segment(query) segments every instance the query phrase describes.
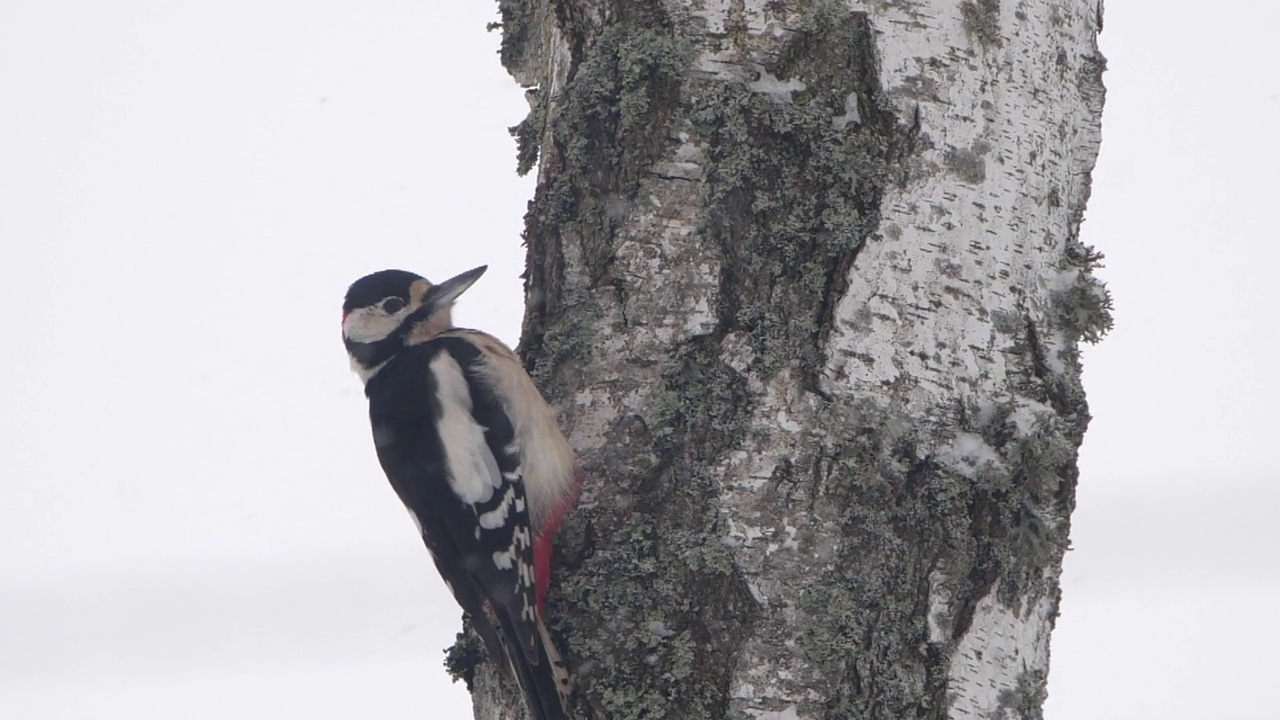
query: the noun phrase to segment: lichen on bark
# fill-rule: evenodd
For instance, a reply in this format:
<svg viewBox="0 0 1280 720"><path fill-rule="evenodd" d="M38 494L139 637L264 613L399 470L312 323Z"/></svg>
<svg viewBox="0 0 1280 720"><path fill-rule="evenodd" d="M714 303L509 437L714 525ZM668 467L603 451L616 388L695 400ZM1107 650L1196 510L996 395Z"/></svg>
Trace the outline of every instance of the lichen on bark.
<svg viewBox="0 0 1280 720"><path fill-rule="evenodd" d="M1091 274L1101 256L1078 240L1102 99L1094 9L1021 3L1009 14L995 1L955 2L503 0L504 64L533 91L531 116L518 128L521 170L538 163L538 189L526 219L528 305L520 353L546 395L557 405L588 477L580 507L564 528L550 607L578 684L580 718L945 718L1034 716L1040 701L1077 474L1074 457L1089 417L1079 377L1078 342L1095 340L1110 327L1110 298ZM477 676L478 717L519 717L519 706L484 665Z"/></svg>

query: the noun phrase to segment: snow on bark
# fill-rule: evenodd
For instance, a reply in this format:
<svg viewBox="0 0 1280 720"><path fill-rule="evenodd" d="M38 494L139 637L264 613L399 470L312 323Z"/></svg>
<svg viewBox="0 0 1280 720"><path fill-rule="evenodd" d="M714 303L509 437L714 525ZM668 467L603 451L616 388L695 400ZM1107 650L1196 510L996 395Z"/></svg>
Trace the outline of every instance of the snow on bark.
<svg viewBox="0 0 1280 720"><path fill-rule="evenodd" d="M1099 139L1103 62L1094 44L1102 10L1092 2L751 0L502 0L505 65L531 90L531 117L516 129L522 170L538 161L539 185L527 219L529 305L521 353L561 415L588 474L580 509L566 525L551 606L578 682L582 718L765 718L1038 717L1076 476L1075 456L1088 416L1079 382L1077 341L1095 339L1109 326L1108 297L1089 272L1099 257L1077 239ZM477 675L477 718L521 718L518 702L486 663Z"/></svg>

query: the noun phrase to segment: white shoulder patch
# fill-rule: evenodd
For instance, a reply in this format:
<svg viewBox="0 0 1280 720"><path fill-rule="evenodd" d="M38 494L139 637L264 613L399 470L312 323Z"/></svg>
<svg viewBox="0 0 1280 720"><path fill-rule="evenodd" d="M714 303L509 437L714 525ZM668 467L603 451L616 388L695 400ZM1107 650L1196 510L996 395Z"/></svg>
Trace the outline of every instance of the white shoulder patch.
<svg viewBox="0 0 1280 720"><path fill-rule="evenodd" d="M485 440L483 427L476 422L472 413L473 407L468 386L460 366L447 352L440 352L429 365L437 384L437 392L442 411L439 423L439 433L444 446L444 455L448 481L452 489L462 501L473 504L489 500L503 481L496 461Z"/></svg>

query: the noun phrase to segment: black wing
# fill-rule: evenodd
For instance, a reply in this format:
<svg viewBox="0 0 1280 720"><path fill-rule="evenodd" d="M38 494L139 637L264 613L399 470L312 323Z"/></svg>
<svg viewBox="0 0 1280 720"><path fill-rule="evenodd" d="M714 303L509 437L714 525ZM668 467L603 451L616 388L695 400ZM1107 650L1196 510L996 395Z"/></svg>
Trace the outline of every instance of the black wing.
<svg viewBox="0 0 1280 720"><path fill-rule="evenodd" d="M462 338L439 338L402 352L370 380L366 388L378 457L395 491L420 524L424 541L456 599L480 626L486 600L505 636L519 645L527 663L539 664L538 622L535 609L532 540L513 427L498 399L481 376L481 352ZM442 437L448 437L449 450L445 449Z"/></svg>

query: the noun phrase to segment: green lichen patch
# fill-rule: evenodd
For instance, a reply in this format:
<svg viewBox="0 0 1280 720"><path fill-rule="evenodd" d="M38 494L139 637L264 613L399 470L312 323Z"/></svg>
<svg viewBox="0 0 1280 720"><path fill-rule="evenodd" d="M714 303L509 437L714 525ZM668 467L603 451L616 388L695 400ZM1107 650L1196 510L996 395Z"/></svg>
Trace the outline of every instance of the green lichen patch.
<svg viewBox="0 0 1280 720"><path fill-rule="evenodd" d="M619 23L606 27L590 45L557 100L558 112L551 124L550 139L554 145L547 183L540 185L526 220L525 238L529 247L527 277L530 294L523 335L527 342L521 351L531 364L555 373L570 372L574 368L557 366L554 355L564 354L563 344L571 344L570 356L587 350L580 345L589 342L591 334L567 326L592 317L584 310L591 287L576 287L574 297L567 297L564 270L565 246L573 245L581 253L592 288L607 279L613 257L617 230L624 221L645 173L669 147L668 126L679 105L679 95L691 50L665 23L657 21L642 25ZM516 129L517 136L527 138L522 145L521 168L532 162L539 115L536 104L530 119ZM553 344L544 336L558 332L556 326L562 326L565 343Z"/></svg>
<svg viewBox="0 0 1280 720"><path fill-rule="evenodd" d="M982 45L992 47L1000 47L1002 43L1000 27L1000 5L999 0L965 0L960 4L960 8L966 31Z"/></svg>
<svg viewBox="0 0 1280 720"><path fill-rule="evenodd" d="M827 717L944 717L945 670L942 653L927 653L926 589L919 584L947 540L962 539L963 488L944 483L926 462L916 459L897 480L882 476L877 467L900 467L912 451L908 442L897 447L881 446L874 449L875 459L837 456L828 484L838 484L845 504L838 556L826 572L801 592L800 606L813 620L799 644L809 664L820 673L820 691L827 699ZM953 524L951 532L939 531Z"/></svg>
<svg viewBox="0 0 1280 720"><path fill-rule="evenodd" d="M498 7L501 21L490 25L490 29L501 29L502 35L500 50L500 58L503 66L514 72L524 64L533 30L533 0L498 0Z"/></svg>
<svg viewBox="0 0 1280 720"><path fill-rule="evenodd" d="M739 644L749 635L755 604L723 543L714 483L705 466L736 439L747 406L743 380L715 357L715 342L710 338L667 349L661 387L653 390L655 401L642 412L621 417L609 432L625 451L622 461L585 469L608 487L609 501L577 511L561 533L557 579L549 600L583 699L580 715L585 718L722 717L727 710L728 686ZM589 35L568 24L574 61L567 83L555 99L557 114L543 134L544 178L527 219L530 296L522 351L535 377L553 401L577 386L579 368L591 362L601 306L595 292L616 292L611 271L617 230L627 219L641 182L672 148L671 120L685 111L681 93L693 51L660 14L661 3L620 3L608 14L612 22ZM582 259L571 282L566 278L566 255ZM535 115L517 134L528 137L539 122Z"/></svg>
<svg viewBox="0 0 1280 720"><path fill-rule="evenodd" d="M722 540L725 532L714 499L719 492L708 468L741 440L750 408L743 378L716 358L717 341L707 336L675 348L647 417L625 417L612 432L623 445L646 443L651 452L628 455L628 460L598 472L608 472L612 502L571 519L565 538L567 574L553 596L571 644L572 662L590 701L592 717L629 718L723 717L728 708L729 684L740 645L749 636L757 615L756 604Z"/></svg>
<svg viewBox="0 0 1280 720"><path fill-rule="evenodd" d="M1074 417L1064 418L1043 405L1036 411L1012 398L982 410L963 406L955 424L963 431L976 433L1002 459L1002 471L998 476L954 477L950 479L966 487L966 516L973 539L970 577L981 577L984 581L975 585L956 627L960 633L967 629L973 607L999 577L998 600L1016 611L1051 591L1044 581L1044 568L1059 566L1067 540L1067 519L1074 505L1074 489L1077 477L1076 460L1081 431Z"/></svg>
<svg viewBox="0 0 1280 720"><path fill-rule="evenodd" d="M778 62L763 69L781 80L797 79L806 85L787 102L740 84L706 83L696 90L692 117L709 149L706 236L721 247L724 259L721 283L721 323L727 331L743 330L753 341L758 369L768 375L792 364L808 375L821 365L823 348L832 321L833 299L841 296L855 255L878 223L879 196L888 179L887 168L904 135L879 95L870 30L865 15L836 9L835 3L820 3L780 55ZM849 107L857 105L858 122L848 121Z"/></svg>
<svg viewBox="0 0 1280 720"><path fill-rule="evenodd" d="M847 414L833 408L831 426L847 429L842 438L823 450L819 493L842 513L838 557L801 595L800 608L811 616L813 628L802 637L800 647L818 675L831 717L946 717L948 667L954 647L970 629L978 603L994 591L998 600L1016 612L1050 594L1056 599L1056 589L1044 577L1044 568L1059 566L1068 539L1065 520L1073 506L1079 429L1073 418L1064 419L1050 408L1012 399L988 408L957 401L953 417L940 419L960 432L978 436L1002 462L981 472L956 466L945 449L927 443L917 424L867 405ZM944 634L929 635L931 576L936 571L946 581L946 613L936 621Z"/></svg>
<svg viewBox="0 0 1280 720"><path fill-rule="evenodd" d="M980 184L985 180L986 176L985 162L979 154L968 148L956 148L952 147L944 157L944 163L953 176L968 184Z"/></svg>
<svg viewBox="0 0 1280 720"><path fill-rule="evenodd" d="M1009 366L1010 390L1029 399L1051 406L1070 427L1077 447L1082 437L1090 416L1079 374L1079 354L1072 341L1062 348L1048 343L1045 338L1057 330L1051 318L1037 318L1025 310L1021 316L1019 329L1007 351L1011 359L1017 360ZM1066 333L1058 333L1059 338L1066 338Z"/></svg>
<svg viewBox="0 0 1280 720"><path fill-rule="evenodd" d="M715 335L697 339L678 348L665 378L665 391L654 400L653 407L656 417L655 448L673 459L681 453L688 453L688 459L699 466L714 461L720 449L737 447L746 433L750 409L750 399L743 376L719 358L719 344Z"/></svg>
<svg viewBox="0 0 1280 720"><path fill-rule="evenodd" d="M605 210L612 203L633 199L642 175L669 147L667 129L677 102L690 50L669 28L616 25L605 28L563 90L551 133L561 165L546 200L538 205L540 217L547 229L566 222L604 222L604 227L584 228L598 247L585 247L594 261L592 267L599 276L599 259L608 256L618 212Z"/></svg>
<svg viewBox="0 0 1280 720"><path fill-rule="evenodd" d="M533 313L536 302L531 301L525 320L520 349L526 368L548 400L555 401L566 399L560 392L568 390L557 379L564 377L572 377L588 363L594 350L594 335L591 329L598 320L600 307L589 301L586 292L577 288L566 291L559 287L561 280L557 275L544 282L543 289L544 294L554 293L557 298L554 321L537 328L538 334L531 334L531 323L544 321L544 317ZM547 253L542 256L557 264L563 260L556 254Z"/></svg>
<svg viewBox="0 0 1280 720"><path fill-rule="evenodd" d="M525 93L531 107L530 113L518 124L507 129L516 142L517 146L517 166L516 171L519 176L524 176L536 165L540 151L541 134L545 121L545 103L539 89L530 89Z"/></svg>
<svg viewBox="0 0 1280 720"><path fill-rule="evenodd" d="M557 3L559 29L569 40L572 60L567 82L553 102L556 118L532 117L516 130L524 170L541 154L543 180L528 217L530 303L522 351L543 392L564 404L586 385L620 409L588 463L588 500L563 529L550 607L579 688L580 718L721 718L728 713L734 665L761 612L726 544L719 473L728 452L752 449L751 420L760 381L772 390L799 376L804 403L823 403L814 391L835 309L858 253L878 224L881 192L910 173L919 122L900 123L881 95L870 22L837 0L815 1L759 68L759 82L736 82L689 72L693 49L671 27L658 2L603 1L600 12L583 12L581 3ZM1060 559L1074 487L1074 452L1088 415L1075 378L1048 355L1069 320L1039 307L993 314L992 322L1013 341L1014 391L1049 405L1057 416L1028 428L1016 405L980 409L957 402L957 416L932 418L827 400L820 431L798 441L795 455L777 464L765 492L840 529L830 537L801 536L800 547L835 558L800 594L794 608L806 616L798 646L813 674L797 681L821 694L828 718L945 718L948 666L955 644L969 631L978 602L995 590L1007 604L1054 590L1042 578ZM715 328L695 339L626 337L627 359L601 358L593 347L602 332L628 332L603 319L624 285L614 262L620 228L634 228L638 193L656 165L686 141L701 165L700 226L685 238L720 271ZM979 436L1001 459L980 472L948 464L935 436L940 426ZM964 2L966 27L983 44L999 45L999 1ZM984 146L975 145L951 157L947 168L966 182L982 182ZM724 42L750 54L774 39L751 36L735 19ZM944 577L948 618L929 626L933 576ZM698 186L689 182L669 211L681 215ZM745 359L731 366L722 358L729 337ZM628 362L645 386L626 385ZM1034 698L1034 683L1006 705ZM945 263L935 268L945 276L963 270ZM618 377L617 392L599 388Z"/></svg>
<svg viewBox="0 0 1280 720"><path fill-rule="evenodd" d="M1024 671L1019 677L1015 688L1002 690L997 697L997 710L994 720L1043 720L1043 706L1047 696L1047 676L1042 670Z"/></svg>
<svg viewBox="0 0 1280 720"><path fill-rule="evenodd" d="M1093 271L1102 265L1103 255L1091 247L1076 241L1068 245L1061 264L1062 271L1068 280L1050 296L1054 320L1073 342L1082 340L1091 344L1099 342L1113 327L1113 302L1110 292L1103 283L1093 275Z"/></svg>
<svg viewBox="0 0 1280 720"><path fill-rule="evenodd" d="M447 673L453 678L454 682L463 681L469 693L473 689L475 674L479 666L486 658L481 639L471 626L469 617L464 614L462 631L457 634L454 644L445 650L444 665Z"/></svg>
<svg viewBox="0 0 1280 720"><path fill-rule="evenodd" d="M588 699L587 717L628 718L723 717L727 709L728 685L740 643L748 636L757 609L718 534L704 531L714 517L689 512L697 503L687 496L661 501L660 494L639 498L630 511L594 515L591 531L572 544L576 556L565 563L570 569L553 599L564 609L561 625L570 641L570 655L577 681Z"/></svg>

